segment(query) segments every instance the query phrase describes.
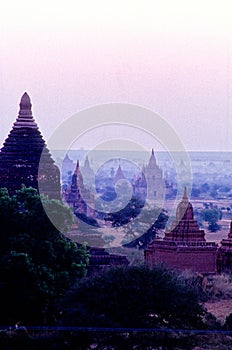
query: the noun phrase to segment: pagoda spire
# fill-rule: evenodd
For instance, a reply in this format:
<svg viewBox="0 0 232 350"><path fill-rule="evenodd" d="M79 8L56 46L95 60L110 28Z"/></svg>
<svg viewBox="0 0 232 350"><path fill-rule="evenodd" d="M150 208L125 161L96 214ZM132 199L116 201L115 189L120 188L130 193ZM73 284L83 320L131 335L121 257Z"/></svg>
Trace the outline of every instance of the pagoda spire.
<svg viewBox="0 0 232 350"><path fill-rule="evenodd" d="M189 200L187 191L187 187L185 185L184 189L184 193L182 199L183 201L187 201L188 203Z"/></svg>
<svg viewBox="0 0 232 350"><path fill-rule="evenodd" d="M6 187L12 196L21 186L23 184L27 187L32 187L45 194L52 198L60 199L60 172L53 159L52 158L39 129L32 115L30 96L25 92L22 96L20 102L18 115L8 136L5 140L0 153L0 187Z"/></svg>
<svg viewBox="0 0 232 350"><path fill-rule="evenodd" d="M80 171L79 160L77 160L76 167L74 173L76 176Z"/></svg>
<svg viewBox="0 0 232 350"><path fill-rule="evenodd" d="M19 106L20 107L18 116L15 123L14 122L13 128L22 128L24 127L29 128L38 129L38 127L32 115L32 111L31 108L32 106L31 101L29 96L26 91L22 96L21 99Z"/></svg>
<svg viewBox="0 0 232 350"><path fill-rule="evenodd" d="M19 115L32 115L31 107L32 107L31 101L29 96L26 91L22 96L21 99L19 106L20 106Z"/></svg>
<svg viewBox="0 0 232 350"><path fill-rule="evenodd" d="M151 154L149 161L148 167L153 167L157 165L156 163L156 159L153 147L152 149Z"/></svg>
<svg viewBox="0 0 232 350"><path fill-rule="evenodd" d="M195 221L194 216L193 207L189 200L187 192L187 188L185 186L184 193L182 199L178 205L176 211L176 220L173 221L171 230L165 232L164 240L181 241L191 241L195 242L198 241L202 242L205 241L205 234L203 230L200 230L196 220Z"/></svg>
<svg viewBox="0 0 232 350"><path fill-rule="evenodd" d="M85 159L84 166L89 168L90 166L89 159L88 158L88 154Z"/></svg>
<svg viewBox="0 0 232 350"><path fill-rule="evenodd" d="M114 184L116 184L116 182L122 179L125 179L125 177L122 170L121 166L120 164L117 170L116 174L114 178Z"/></svg>

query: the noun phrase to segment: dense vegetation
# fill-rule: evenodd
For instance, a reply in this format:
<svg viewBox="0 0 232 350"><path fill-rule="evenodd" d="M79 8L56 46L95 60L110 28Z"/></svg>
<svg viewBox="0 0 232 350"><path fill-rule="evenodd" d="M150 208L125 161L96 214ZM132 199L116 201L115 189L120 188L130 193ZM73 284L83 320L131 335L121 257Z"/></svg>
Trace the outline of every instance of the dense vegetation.
<svg viewBox="0 0 232 350"><path fill-rule="evenodd" d="M203 327L202 317L204 313L202 308L199 303L199 297L198 290L193 288L193 283L174 272L163 267L158 267L151 269L143 265L141 266L135 266L111 268L103 274L93 277L84 279L75 289L59 302L59 310L65 315L62 319L62 325L76 325L114 327L181 327L190 329L193 328Z"/></svg>
<svg viewBox="0 0 232 350"><path fill-rule="evenodd" d="M213 329L218 328L232 330L232 315L228 316L224 325L220 325L215 318L204 309L203 302L212 295L217 295L222 288L204 290L201 277L193 274L181 275L162 266L157 266L151 269L143 265L112 268L97 276L85 277L88 261L88 257L85 247L80 247L60 233L52 224L45 213L48 208L64 233L72 222L71 210L58 201L39 196L35 189L22 187L14 196L9 196L7 189L0 189L0 220L1 224L0 245L0 325L12 325L21 320L27 327L31 325L105 327L157 328L162 329L163 333L145 331L141 333L134 331L113 333L95 332L66 332L37 333L6 329L0 332L0 348L9 349L41 349L42 347L52 349L115 349L139 349L143 350L158 349L192 349L195 343L202 346L205 338L198 338L190 334L182 334L174 329ZM222 350L231 345L231 339L217 336ZM213 340L208 338L211 348L216 348ZM168 328L170 333L164 332Z"/></svg>
<svg viewBox="0 0 232 350"><path fill-rule="evenodd" d="M5 188L0 190L0 220L1 224L0 245L0 305L1 309L0 318L0 324L9 324L14 323L19 320L31 324L36 323L47 322L50 316L49 305L54 299L64 293L66 289L71 287L77 279L83 277L85 273L88 259L85 248L78 248L76 244L68 239L55 228L47 217L44 207L50 211L54 217L56 216L64 232L72 221L72 216L70 210L57 200L50 200L45 197L42 200L35 189L22 187L14 196L10 196Z"/></svg>

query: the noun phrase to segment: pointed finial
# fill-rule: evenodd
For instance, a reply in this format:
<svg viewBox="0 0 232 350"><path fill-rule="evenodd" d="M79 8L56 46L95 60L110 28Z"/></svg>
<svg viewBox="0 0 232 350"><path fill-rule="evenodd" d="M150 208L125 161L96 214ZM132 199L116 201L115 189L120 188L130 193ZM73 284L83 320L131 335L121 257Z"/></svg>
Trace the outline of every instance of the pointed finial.
<svg viewBox="0 0 232 350"><path fill-rule="evenodd" d="M19 115L24 115L22 116L27 115L32 115L31 108L32 106L31 101L29 96L26 91L22 96L21 98L20 105L19 104L20 108Z"/></svg>
<svg viewBox="0 0 232 350"><path fill-rule="evenodd" d="M15 123L13 124L13 128L29 128L38 129L38 127L32 115L31 107L32 107L31 101L29 95L25 92L22 96L19 104L20 108L18 116Z"/></svg>
<svg viewBox="0 0 232 350"><path fill-rule="evenodd" d="M76 168L75 169L74 173L76 176L79 170L79 160L77 160Z"/></svg>
<svg viewBox="0 0 232 350"><path fill-rule="evenodd" d="M154 157L154 149L152 147L152 154Z"/></svg>
<svg viewBox="0 0 232 350"><path fill-rule="evenodd" d="M85 167L89 167L89 163L88 154L85 159L85 164L84 162Z"/></svg>
<svg viewBox="0 0 232 350"><path fill-rule="evenodd" d="M182 200L183 198L183 200L187 200L188 201L187 187L185 185L184 192Z"/></svg>

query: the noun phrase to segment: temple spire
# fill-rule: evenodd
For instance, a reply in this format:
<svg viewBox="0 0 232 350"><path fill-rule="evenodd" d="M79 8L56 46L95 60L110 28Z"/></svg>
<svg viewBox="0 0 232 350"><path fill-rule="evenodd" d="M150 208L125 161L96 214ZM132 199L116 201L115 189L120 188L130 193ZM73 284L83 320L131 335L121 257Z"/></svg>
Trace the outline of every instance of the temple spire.
<svg viewBox="0 0 232 350"><path fill-rule="evenodd" d="M43 193L52 198L60 199L60 172L58 168L55 164L32 115L30 96L25 92L21 98L19 106L20 107L18 115L8 136L5 140L0 153L0 187L6 187L11 195L22 186L23 183L26 187L30 186L36 189L42 194Z"/></svg>
<svg viewBox="0 0 232 350"><path fill-rule="evenodd" d="M151 166L149 167L153 167L157 165L156 163L156 159L153 147L152 149L151 154L149 161L148 167Z"/></svg>
<svg viewBox="0 0 232 350"><path fill-rule="evenodd" d="M21 98L21 100L19 106L20 106L19 115L32 115L31 107L32 107L31 101L29 96L26 91Z"/></svg>
<svg viewBox="0 0 232 350"><path fill-rule="evenodd" d="M79 160L77 160L76 168L75 169L74 174L77 175L77 174L80 170L79 165Z"/></svg>
<svg viewBox="0 0 232 350"><path fill-rule="evenodd" d="M84 164L85 167L90 167L88 156L86 156Z"/></svg>
<svg viewBox="0 0 232 350"><path fill-rule="evenodd" d="M187 190L187 189L186 185L184 189L184 193L182 199L182 200L187 201L189 201Z"/></svg>
<svg viewBox="0 0 232 350"><path fill-rule="evenodd" d="M36 129L38 128L36 123L32 115L32 111L31 108L32 106L31 101L29 96L26 91L22 96L21 99L19 106L20 107L18 116L15 123L14 122L13 128L31 128Z"/></svg>

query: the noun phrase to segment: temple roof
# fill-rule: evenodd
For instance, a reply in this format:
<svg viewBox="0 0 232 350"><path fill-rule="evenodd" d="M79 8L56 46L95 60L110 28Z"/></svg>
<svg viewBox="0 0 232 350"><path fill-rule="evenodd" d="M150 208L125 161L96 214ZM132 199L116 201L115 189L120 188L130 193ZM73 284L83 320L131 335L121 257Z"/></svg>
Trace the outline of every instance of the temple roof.
<svg viewBox="0 0 232 350"><path fill-rule="evenodd" d="M115 183L120 180L123 179L125 179L125 177L122 170L120 164L117 170L116 174L114 178L114 183Z"/></svg>
<svg viewBox="0 0 232 350"><path fill-rule="evenodd" d="M29 95L25 92L22 97L20 103L20 107L18 116L15 123L13 127L16 128L20 128L24 127L38 129L38 127L32 115L31 106L32 108L32 106Z"/></svg>
<svg viewBox="0 0 232 350"><path fill-rule="evenodd" d="M176 220L180 221L181 220L194 220L193 207L189 200L187 192L187 188L185 187L183 196L181 202L178 204L176 212Z"/></svg>
<svg viewBox="0 0 232 350"><path fill-rule="evenodd" d="M43 169L44 185L47 180L44 179L52 178L56 183L57 192L60 185L59 181L59 169L54 165L54 161L51 156L46 146L45 142L33 117L31 107L32 107L29 95L25 92L21 98L18 116L8 136L4 142L3 146L0 152L0 187L7 187L10 193L13 193L15 190L20 188L21 184L25 184L27 186L31 186L38 189L38 172L42 165ZM52 190L52 183L48 181L47 186L48 191ZM55 197L58 198L58 191Z"/></svg>
<svg viewBox="0 0 232 350"><path fill-rule="evenodd" d="M205 234L203 230L200 230L198 224L194 218L193 207L189 200L187 192L187 188L185 187L183 196L181 202L178 204L176 212L176 219L173 223L170 231L165 233L164 240L181 241L191 242L205 242L205 237L204 239Z"/></svg>
<svg viewBox="0 0 232 350"><path fill-rule="evenodd" d="M156 160L154 152L154 151L153 147L152 150L148 165L148 167L158 166L157 165Z"/></svg>

